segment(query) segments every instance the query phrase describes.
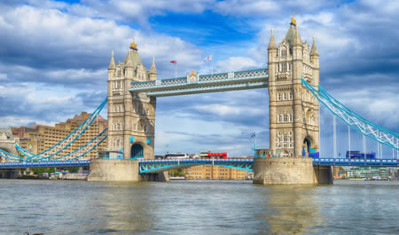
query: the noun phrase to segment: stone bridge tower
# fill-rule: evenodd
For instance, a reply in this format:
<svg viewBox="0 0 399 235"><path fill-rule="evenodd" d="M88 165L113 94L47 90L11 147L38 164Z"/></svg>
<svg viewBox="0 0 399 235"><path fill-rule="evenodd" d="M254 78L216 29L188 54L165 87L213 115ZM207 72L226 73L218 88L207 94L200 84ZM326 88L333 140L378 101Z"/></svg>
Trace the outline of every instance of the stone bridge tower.
<svg viewBox="0 0 399 235"><path fill-rule="evenodd" d="M319 152L319 105L318 101L301 83L301 77L314 86L319 86L319 57L314 38L312 46L310 50L307 42L302 42L300 36L294 15L291 19L290 27L285 37L277 47L277 45L272 31L268 49L269 90L270 101L270 153L282 156L301 156L311 151Z"/></svg>
<svg viewBox="0 0 399 235"><path fill-rule="evenodd" d="M12 133L11 129L0 129L0 149L15 155L18 155L18 153L15 146L19 139L15 138ZM0 156L0 162L4 162L8 160Z"/></svg>
<svg viewBox="0 0 399 235"><path fill-rule="evenodd" d="M154 140L156 97L149 97L144 93L131 93L129 90L132 82L139 82L156 80L157 76L154 60L150 71L144 66L138 53L137 46L133 40L123 63L115 64L113 53L112 55L108 70L108 137L107 148L110 158L115 158L122 155L124 159L135 159L140 158L153 159L154 155Z"/></svg>

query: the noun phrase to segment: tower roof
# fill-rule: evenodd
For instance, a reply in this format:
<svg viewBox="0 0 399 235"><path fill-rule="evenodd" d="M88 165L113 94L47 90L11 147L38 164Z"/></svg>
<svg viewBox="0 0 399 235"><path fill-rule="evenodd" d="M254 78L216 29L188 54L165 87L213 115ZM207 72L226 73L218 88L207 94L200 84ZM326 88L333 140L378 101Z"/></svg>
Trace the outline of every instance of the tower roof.
<svg viewBox="0 0 399 235"><path fill-rule="evenodd" d="M153 60L151 68L149 73L152 74L157 74L156 68L155 65L155 60L153 56Z"/></svg>
<svg viewBox="0 0 399 235"><path fill-rule="evenodd" d="M110 62L108 69L111 70L111 69L115 69L114 53L114 52L113 50L112 53L112 54Z"/></svg>
<svg viewBox="0 0 399 235"><path fill-rule="evenodd" d="M315 38L313 35L313 40L312 47L310 53L310 55L316 56L320 56L319 55L316 45Z"/></svg>
<svg viewBox="0 0 399 235"><path fill-rule="evenodd" d="M302 44L297 26L297 24L293 13L292 19L291 17L290 27L288 31L284 40L286 41L292 46L294 45L294 41L296 41L295 44L296 45Z"/></svg>
<svg viewBox="0 0 399 235"><path fill-rule="evenodd" d="M268 47L268 49L277 49L277 45L274 37L273 30L272 28L271 33L271 35Z"/></svg>
<svg viewBox="0 0 399 235"><path fill-rule="evenodd" d="M130 49L124 60L124 64L127 66L135 68L138 66L136 65L142 64L141 58L140 57L138 53L137 45L135 43L133 38L133 41L130 46Z"/></svg>

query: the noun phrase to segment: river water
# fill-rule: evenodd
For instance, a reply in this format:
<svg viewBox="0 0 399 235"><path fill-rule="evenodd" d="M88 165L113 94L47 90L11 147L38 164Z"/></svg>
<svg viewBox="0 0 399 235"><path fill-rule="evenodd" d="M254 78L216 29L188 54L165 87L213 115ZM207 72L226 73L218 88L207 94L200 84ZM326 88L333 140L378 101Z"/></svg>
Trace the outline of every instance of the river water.
<svg viewBox="0 0 399 235"><path fill-rule="evenodd" d="M0 181L0 234L21 234L25 232L51 234L216 234L386 234L399 234L399 182L336 181L332 186L267 186L253 185L251 181L174 181L167 183L150 182L146 183L105 183L78 181L4 180Z"/></svg>

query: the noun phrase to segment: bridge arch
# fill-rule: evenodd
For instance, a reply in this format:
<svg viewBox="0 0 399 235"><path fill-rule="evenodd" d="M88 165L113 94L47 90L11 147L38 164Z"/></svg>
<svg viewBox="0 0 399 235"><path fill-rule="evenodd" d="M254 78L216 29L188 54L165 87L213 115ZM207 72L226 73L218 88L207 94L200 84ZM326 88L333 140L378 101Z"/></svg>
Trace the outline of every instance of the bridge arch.
<svg viewBox="0 0 399 235"><path fill-rule="evenodd" d="M303 150L302 155L304 156L308 156L309 153L313 146L313 140L311 136L307 136L304 138L303 145Z"/></svg>
<svg viewBox="0 0 399 235"><path fill-rule="evenodd" d="M142 144L140 143L134 143L131 148L131 159L145 158L144 157L144 149Z"/></svg>

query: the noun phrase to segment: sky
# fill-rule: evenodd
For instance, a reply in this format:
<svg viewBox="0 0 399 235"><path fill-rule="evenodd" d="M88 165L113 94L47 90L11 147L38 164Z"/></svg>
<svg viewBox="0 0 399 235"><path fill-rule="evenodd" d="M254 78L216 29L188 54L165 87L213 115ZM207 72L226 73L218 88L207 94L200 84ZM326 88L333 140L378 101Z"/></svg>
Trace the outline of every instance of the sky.
<svg viewBox="0 0 399 235"><path fill-rule="evenodd" d="M194 70L202 74L209 73L213 69L215 73L267 67L267 47L272 27L277 41L281 42L288 30L291 16L294 11L302 40L310 42L315 35L320 56L320 85L340 101L370 120L399 134L399 14L399 2L386 0L343 1L309 0L298 1L246 0L163 0L145 1L123 0L77 0L65 1L35 0L2 0L0 4L0 128L37 124L51 125L63 121L83 111L92 112L107 95L107 69L113 49L116 61L123 60L134 37L143 62L149 70L154 56L158 73L158 79L173 77L175 72L170 60L178 60L178 76L182 76ZM229 156L251 155L251 147L255 141L259 148L269 148L269 126L268 93L266 89L250 90L159 98L157 100L155 149L157 154L169 152L180 152L195 153L206 150L228 152ZM332 153L332 115L322 108L321 154L329 157ZM338 121L338 152L342 154L348 149L346 125ZM361 136L352 130L352 150L361 150ZM377 145L371 141L367 141L367 151L376 151ZM384 155L392 156L392 150L383 148ZM204 58L213 54L213 60L206 62ZM256 139L249 139L252 132L256 132Z"/></svg>

